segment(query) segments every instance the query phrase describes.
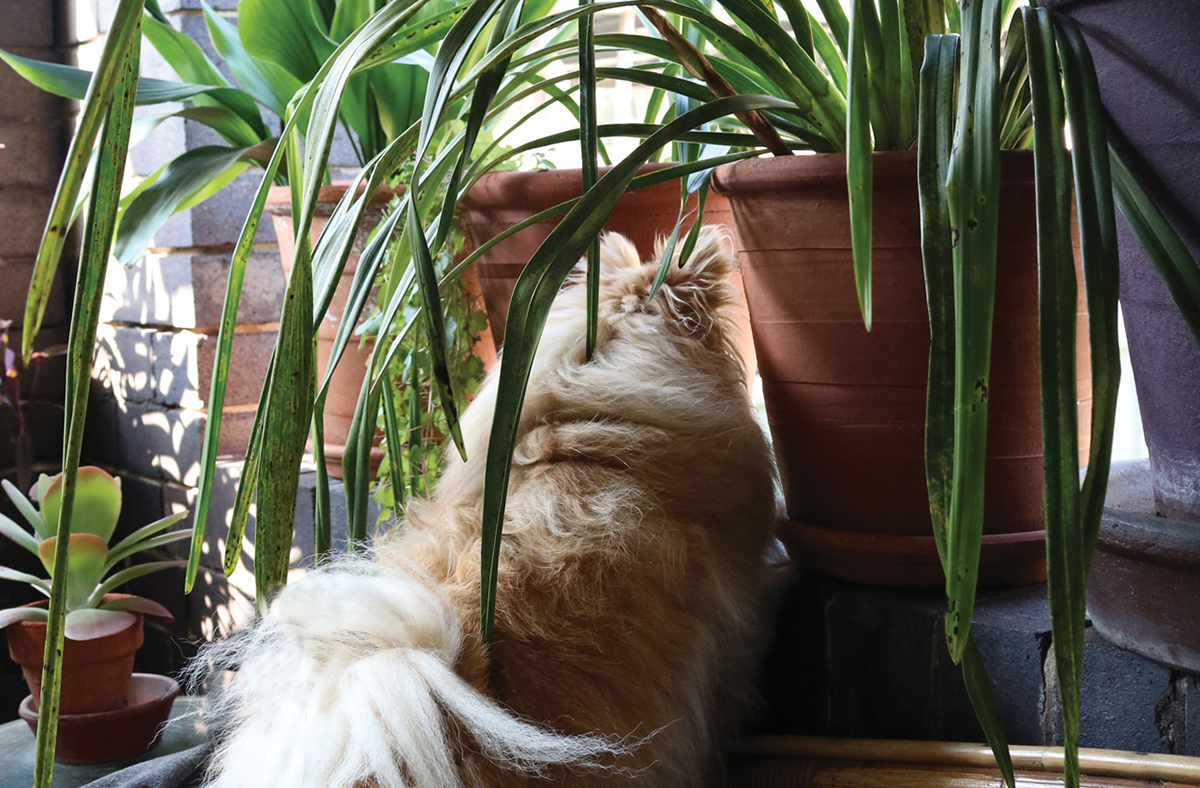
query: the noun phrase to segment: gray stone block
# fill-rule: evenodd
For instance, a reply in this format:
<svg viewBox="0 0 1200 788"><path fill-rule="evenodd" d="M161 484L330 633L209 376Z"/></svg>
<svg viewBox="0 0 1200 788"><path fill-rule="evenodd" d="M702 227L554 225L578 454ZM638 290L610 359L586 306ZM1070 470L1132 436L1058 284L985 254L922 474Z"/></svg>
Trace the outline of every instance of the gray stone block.
<svg viewBox="0 0 1200 788"><path fill-rule="evenodd" d="M0 123L0 140L6 146L0 154L0 182L6 186L27 186L49 191L54 190L62 167L66 148L69 143L71 128L67 121L45 119L26 122L14 122Z"/></svg>
<svg viewBox="0 0 1200 788"><path fill-rule="evenodd" d="M1043 685L1043 652L1049 645L1049 613L1044 584L1005 592L982 595L978 598L972 625L972 635L983 657L996 691L997 704L1010 742L1014 744L1043 745L1042 719L1044 698Z"/></svg>
<svg viewBox="0 0 1200 788"><path fill-rule="evenodd" d="M36 246L33 254L0 256L0 284L0 318L12 320L15 327L23 326L26 300L33 271L36 251ZM68 303L62 287L64 265L60 264L59 270L54 280L43 317L43 327L62 325L68 321ZM3 203L3 189L0 189L0 214L7 208ZM45 215L42 215L38 227L39 234L45 222ZM6 225L10 215L4 213Z"/></svg>
<svg viewBox="0 0 1200 788"><path fill-rule="evenodd" d="M1081 706L1080 746L1154 753L1168 753L1167 729L1164 724L1160 729L1160 716L1171 700L1171 670L1165 666L1110 644L1089 627L1085 633ZM1047 691L1050 701L1049 723L1052 727L1054 744L1062 745L1061 709L1056 681L1050 682L1049 674L1054 668L1054 660L1050 657L1047 661L1048 686Z"/></svg>
<svg viewBox="0 0 1200 788"><path fill-rule="evenodd" d="M56 120L71 111L71 103L38 88L20 76L5 63L0 62L0 119L21 121L35 119ZM23 47L19 45L1 46L11 53L24 57L62 63L62 57L46 49ZM38 3L26 3L4 2L0 7L6 8L28 5L42 5Z"/></svg>
<svg viewBox="0 0 1200 788"><path fill-rule="evenodd" d="M178 117L169 117L158 122L145 138L130 147L128 154L128 162L134 173L139 176L146 176L153 173L187 149L185 119ZM148 106L135 107L135 121L154 116L167 115L183 109L183 105L176 103L166 103Z"/></svg>
<svg viewBox="0 0 1200 788"><path fill-rule="evenodd" d="M53 194L49 190L0 185L0 214L4 222L4 232L0 234L0 258L6 260L27 258L31 259L36 255L52 204Z"/></svg>
<svg viewBox="0 0 1200 788"><path fill-rule="evenodd" d="M147 256L134 267L109 266L100 318L105 321L214 331L220 326L230 267L229 254ZM268 249L251 252L246 268L237 318L239 324L257 324L278 322L281 314L286 285L277 251Z"/></svg>

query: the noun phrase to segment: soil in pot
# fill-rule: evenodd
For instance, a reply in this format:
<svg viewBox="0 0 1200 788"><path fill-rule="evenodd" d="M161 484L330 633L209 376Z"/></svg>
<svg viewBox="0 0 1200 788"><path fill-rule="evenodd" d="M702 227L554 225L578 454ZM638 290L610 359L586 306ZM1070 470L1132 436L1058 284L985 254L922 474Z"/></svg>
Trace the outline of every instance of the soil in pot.
<svg viewBox="0 0 1200 788"><path fill-rule="evenodd" d="M329 476L342 478L342 462L358 398L371 356L372 344L369 340L360 347L357 336L346 348L331 377L324 413L325 463ZM359 258L365 248L370 231L382 220L384 206L392 197L403 193L403 188L380 187L369 205L327 312L318 329L318 375L324 375L333 349L334 339L344 312ZM290 190L276 185L269 190L266 210L273 218L283 266L288 274L294 250L294 231L292 222ZM315 242L350 184L345 182L320 187L316 210L310 230L310 237ZM485 361L496 358L490 334L486 329L477 340L477 349ZM478 279L473 269L469 267L462 277L467 292L481 299ZM376 472L385 454L379 445L382 434L377 432L371 452L370 463L372 474ZM373 296L363 313L368 313L373 302Z"/></svg>
<svg viewBox="0 0 1200 788"><path fill-rule="evenodd" d="M784 533L795 558L816 571L860 582L937 586L943 582L932 534L924 467L924 423L930 338L922 266L915 151L874 154L874 326L870 333L863 327L854 285L844 156L830 154L754 160L719 168L713 185L730 199L741 245L741 258L766 404L792 527ZM996 585L1034 582L1045 577L1038 355L1037 268L1032 156L1027 152L1004 153L989 417L985 541L981 582ZM1091 398L1085 310L1081 286L1078 305L1077 384L1080 402L1081 458L1085 463ZM897 563L914 565L916 572L897 571Z"/></svg>
<svg viewBox="0 0 1200 788"><path fill-rule="evenodd" d="M529 217L582 194L582 175L579 168L528 172L494 172L483 175L459 203L459 220L472 248L476 248ZM509 302L518 277L532 255L562 219L561 215L529 226L493 247L476 261L480 284L489 317L489 324L497 347L502 343ZM673 180L627 193L620 198L603 230L623 234L634 243L643 260L652 258L657 239L670 235L678 218L680 190L679 180ZM704 223L734 228L728 201L710 192L705 204ZM739 327L739 344L748 373L752 376L755 368L754 351L748 321L743 320ZM694 221L697 199L693 194L687 206L693 214L681 233L686 231ZM666 163L643 166L643 173L672 166ZM735 278L735 286L742 291L740 272ZM600 168L601 176L611 168Z"/></svg>
<svg viewBox="0 0 1200 788"><path fill-rule="evenodd" d="M143 614L133 613L135 620L129 627L112 635L83 641L64 639L60 709L60 714L87 714L121 709L127 705L135 653L143 641ZM23 621L12 624L6 629L10 656L20 665L34 701L34 710L40 695L47 623ZM46 607L48 603L42 600L33 606Z"/></svg>

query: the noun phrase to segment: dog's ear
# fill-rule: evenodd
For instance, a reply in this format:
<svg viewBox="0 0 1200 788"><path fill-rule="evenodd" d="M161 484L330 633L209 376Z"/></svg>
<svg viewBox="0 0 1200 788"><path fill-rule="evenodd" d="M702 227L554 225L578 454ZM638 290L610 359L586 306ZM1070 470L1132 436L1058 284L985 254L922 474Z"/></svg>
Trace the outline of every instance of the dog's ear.
<svg viewBox="0 0 1200 788"><path fill-rule="evenodd" d="M729 322L732 316L731 308L735 300L735 291L730 279L736 266L731 233L725 228L707 226L701 229L694 249L681 269L678 260L678 251L671 262L665 282L655 299L661 306L665 315L678 324L683 332L708 343L726 344L730 341Z"/></svg>
<svg viewBox="0 0 1200 788"><path fill-rule="evenodd" d="M736 266L731 233L723 227L709 225L700 230L695 247L683 266L679 266L679 256L683 243L681 239L677 246L666 280L667 284L675 287L687 285L703 288L719 287L728 282ZM656 250L656 258L660 260L665 246L665 239L659 239Z"/></svg>

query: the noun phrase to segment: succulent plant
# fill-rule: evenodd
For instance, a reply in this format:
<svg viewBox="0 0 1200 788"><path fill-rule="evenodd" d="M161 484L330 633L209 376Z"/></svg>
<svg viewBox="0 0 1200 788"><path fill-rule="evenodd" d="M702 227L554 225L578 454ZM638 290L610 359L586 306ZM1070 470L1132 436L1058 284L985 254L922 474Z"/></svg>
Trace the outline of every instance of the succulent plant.
<svg viewBox="0 0 1200 788"><path fill-rule="evenodd" d="M121 482L100 468L89 466L79 468L72 527L69 543L65 636L76 641L102 637L122 630L133 621L135 612L160 616L168 621L173 618L163 605L142 597L125 595L105 601L105 596L129 580L182 563L178 561L162 561L139 564L113 572L120 562L136 553L191 537L191 529L162 533L188 515L180 511L144 526L109 548L122 506ZM58 541L56 536L62 493L62 476L41 475L27 499L9 480L0 483L16 507L32 528L31 532L0 514L0 534L38 556L51 575ZM18 621L47 621L47 609L26 606L0 610L0 629ZM0 566L0 578L27 583L49 597L52 580Z"/></svg>

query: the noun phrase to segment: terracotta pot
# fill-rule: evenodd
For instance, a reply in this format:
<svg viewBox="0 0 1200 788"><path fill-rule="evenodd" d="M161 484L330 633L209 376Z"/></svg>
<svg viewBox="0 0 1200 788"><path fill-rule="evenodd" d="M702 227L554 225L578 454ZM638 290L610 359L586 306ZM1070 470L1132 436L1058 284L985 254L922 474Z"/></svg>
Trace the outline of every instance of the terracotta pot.
<svg viewBox="0 0 1200 788"><path fill-rule="evenodd" d="M123 708L127 704L134 661L134 654L143 642L143 614L133 613L135 621L124 630L104 637L83 641L65 639L62 666L60 714L85 714L110 711ZM47 623L23 621L12 624L6 629L10 656L20 665L36 707L40 694ZM30 605L45 608L49 603L44 600Z"/></svg>
<svg viewBox="0 0 1200 788"><path fill-rule="evenodd" d="M579 169L527 172L495 172L484 175L459 203L460 224L472 247L477 248L505 230L538 213L582 194L582 175ZM561 220L560 216L530 226L499 243L476 261L480 284L487 309L491 331L497 347L503 342L504 330L510 299L518 277L533 254ZM644 260L654 255L656 239L671 233L678 218L680 186L678 179L630 192L621 197L604 227L605 231L621 233L633 242ZM711 192L705 204L704 223L733 227L728 201ZM743 360L750 376L755 369L754 350L748 322L743 308L739 329ZM642 168L643 173L665 168L670 164L651 164ZM695 211L697 201L694 195L689 199L689 210ZM742 291L740 272L734 285ZM602 167L599 174L606 174L612 168Z"/></svg>
<svg viewBox="0 0 1200 788"><path fill-rule="evenodd" d="M373 343L368 341L359 349L358 338L354 338L345 350L331 378L324 414L325 463L329 476L342 478L342 461L358 398L370 359ZM324 320L318 328L318 374L323 376L332 352L335 337L346 303L359 259L371 231L382 220L383 208L392 197L404 193L403 185L397 189L380 187L369 205ZM266 209L273 217L285 274L289 272L294 246L290 193L287 187L276 186L270 189ZM320 188L317 207L310 229L310 238L315 242L349 185L343 182ZM496 357L489 333L485 328L477 343L477 349L487 366ZM479 280L471 266L463 274L463 285L469 294L480 300ZM379 445L383 434L377 431L370 457L370 467L374 476L385 454ZM375 297L373 292L364 314L369 310Z"/></svg>
<svg viewBox="0 0 1200 788"><path fill-rule="evenodd" d="M156 746L160 739L174 701L181 691L178 683L167 676L137 673L133 674L127 706L111 711L83 714L59 714L54 759L56 763L75 765L94 764L121 760L139 755ZM38 714L34 698L30 696L21 703L18 713L36 736Z"/></svg>
<svg viewBox="0 0 1200 788"><path fill-rule="evenodd" d="M794 558L816 571L853 581L936 587L943 581L931 531L924 467L924 430L930 338L922 266L915 151L874 154L874 328L868 333L862 325L853 276L844 156L833 154L752 160L718 168L713 185L730 199L741 245L743 271L770 424L790 519L801 526L784 532ZM1032 155L1004 153L986 477L987 492L982 577L984 584L1020 584L1045 578L1038 346L1036 235ZM1080 399L1081 455L1085 462L1091 397L1085 310L1080 288L1077 385Z"/></svg>

